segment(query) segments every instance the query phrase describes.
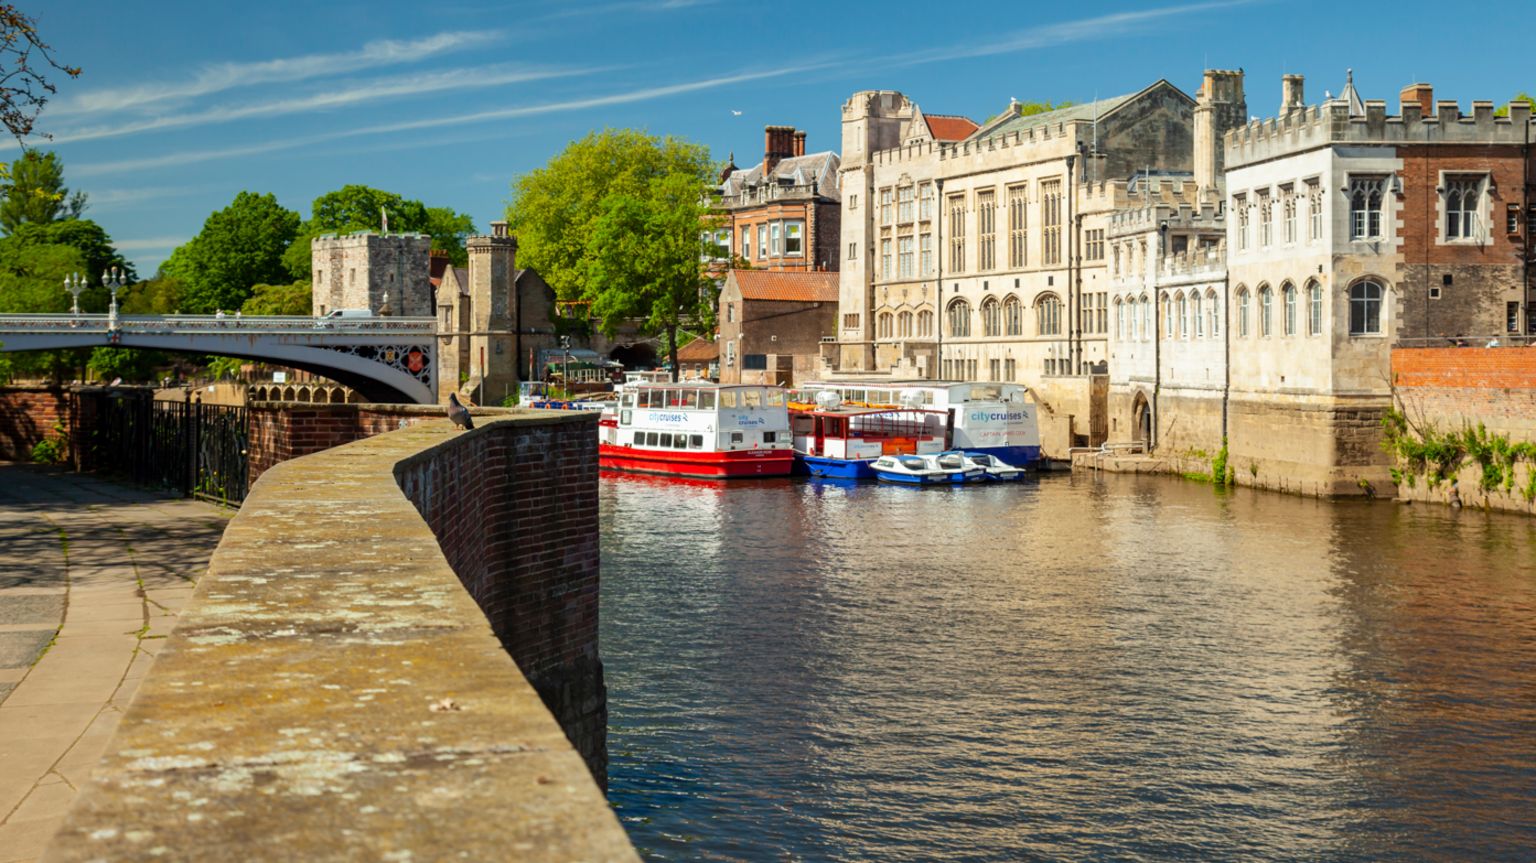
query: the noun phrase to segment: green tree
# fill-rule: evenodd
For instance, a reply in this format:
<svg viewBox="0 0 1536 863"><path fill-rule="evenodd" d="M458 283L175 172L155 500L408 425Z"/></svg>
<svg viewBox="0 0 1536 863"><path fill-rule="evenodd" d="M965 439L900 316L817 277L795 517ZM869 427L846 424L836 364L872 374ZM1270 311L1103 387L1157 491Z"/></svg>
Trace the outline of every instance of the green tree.
<svg viewBox="0 0 1536 863"><path fill-rule="evenodd" d="M106 347L93 348L85 366L97 380L109 382L120 377L125 382L150 382L159 379L158 370L166 364L167 359L162 352L130 348Z"/></svg>
<svg viewBox="0 0 1536 863"><path fill-rule="evenodd" d="M242 313L248 315L272 315L309 316L313 310L311 284L307 279L291 283L278 285L260 284L254 286L251 297L245 301L241 308Z"/></svg>
<svg viewBox="0 0 1536 863"><path fill-rule="evenodd" d="M433 237L433 249L447 251L457 266L467 265L461 235L474 232L473 222L468 216L455 213L451 208L428 208L419 201L405 198L399 194L358 184L353 184L317 197L312 204L311 216L301 227L299 234L284 255L284 265L292 279L309 279L312 268L310 240L321 235L381 230L387 212L389 231L427 233Z"/></svg>
<svg viewBox="0 0 1536 863"><path fill-rule="evenodd" d="M71 299L63 287L64 276L83 270L84 262L81 253L72 247L63 245L19 243L13 238L0 239L0 313L60 313L70 311ZM40 377L55 381L66 379L80 366L88 352L81 350L59 350L0 355L0 378L6 379Z"/></svg>
<svg viewBox="0 0 1536 863"><path fill-rule="evenodd" d="M1533 111L1536 111L1536 98L1521 90L1510 102L1524 102L1531 106ZM1507 117L1509 114L1509 102L1495 110L1495 116L1502 117Z"/></svg>
<svg viewBox="0 0 1536 863"><path fill-rule="evenodd" d="M475 233L476 229L471 217L446 207L427 207L426 212L426 224L423 230L432 237L432 250L446 252L454 266L463 267L468 265L467 253L464 243L465 238Z"/></svg>
<svg viewBox="0 0 1536 863"><path fill-rule="evenodd" d="M1064 101L1054 104L1048 100L1041 101L1020 103L1018 109L1019 116L1030 116L1070 107L1075 104L1070 101Z"/></svg>
<svg viewBox="0 0 1536 863"><path fill-rule="evenodd" d="M27 150L9 166L9 183L0 186L0 229L12 234L24 223L42 224L65 219L78 219L86 207L86 194L78 191L71 193L64 184L62 161L52 152L44 153L34 150Z"/></svg>
<svg viewBox="0 0 1536 863"><path fill-rule="evenodd" d="M299 232L299 214L281 207L274 195L241 191L229 206L210 215L199 234L175 250L162 268L164 272L180 281L183 287L183 312L208 313L239 308L251 294L254 285L285 282L284 253Z"/></svg>
<svg viewBox="0 0 1536 863"><path fill-rule="evenodd" d="M636 130L609 130L575 141L543 167L520 177L514 185L507 218L518 239L520 264L536 269L562 300L592 299L605 288L594 280L588 260L593 229L610 208L607 199L614 194L644 201L650 198L652 180L676 173L699 178L701 199L707 192L714 173L706 148L671 137L661 139ZM610 332L619 321L604 318L604 328Z"/></svg>
<svg viewBox="0 0 1536 863"><path fill-rule="evenodd" d="M119 305L121 313L132 315L164 315L176 313L182 309L182 285L177 278L161 274L151 279L135 283L119 293Z"/></svg>

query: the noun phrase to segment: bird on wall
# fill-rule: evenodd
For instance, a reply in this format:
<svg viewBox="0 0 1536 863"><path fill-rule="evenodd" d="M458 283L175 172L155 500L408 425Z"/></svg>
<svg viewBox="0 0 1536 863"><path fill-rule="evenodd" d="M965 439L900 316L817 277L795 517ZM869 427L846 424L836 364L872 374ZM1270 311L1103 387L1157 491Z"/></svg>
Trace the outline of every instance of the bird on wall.
<svg viewBox="0 0 1536 863"><path fill-rule="evenodd" d="M456 394L450 393L447 409L447 416L455 425L465 429L473 429L474 426L468 409L458 401Z"/></svg>

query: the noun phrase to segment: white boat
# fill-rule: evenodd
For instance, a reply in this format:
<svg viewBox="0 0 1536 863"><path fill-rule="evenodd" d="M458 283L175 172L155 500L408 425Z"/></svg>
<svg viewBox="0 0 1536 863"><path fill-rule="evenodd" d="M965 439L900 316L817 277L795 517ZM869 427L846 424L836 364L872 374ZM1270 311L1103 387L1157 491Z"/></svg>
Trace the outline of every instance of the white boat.
<svg viewBox="0 0 1536 863"><path fill-rule="evenodd" d="M983 473L983 479L990 481L1015 481L1021 479L1024 475L1025 471L1021 468L1010 465L993 455L979 452L954 451L942 455L957 455L967 468L980 469Z"/></svg>
<svg viewBox="0 0 1536 863"><path fill-rule="evenodd" d="M701 478L720 478L788 476L794 460L784 391L776 387L720 384L692 381L676 383L632 383L620 395L617 408L605 413L599 421L599 467L610 469Z"/></svg>
<svg viewBox="0 0 1536 863"><path fill-rule="evenodd" d="M878 480L892 483L922 485L961 483L981 478L982 470L968 470L956 459L950 464L941 464L939 455L892 455L879 457L869 466Z"/></svg>

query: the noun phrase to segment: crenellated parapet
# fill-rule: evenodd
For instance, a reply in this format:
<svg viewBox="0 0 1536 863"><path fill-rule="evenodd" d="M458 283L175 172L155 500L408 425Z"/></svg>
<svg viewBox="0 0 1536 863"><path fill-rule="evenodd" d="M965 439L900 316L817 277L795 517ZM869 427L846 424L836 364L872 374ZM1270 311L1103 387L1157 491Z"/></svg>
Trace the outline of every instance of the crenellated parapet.
<svg viewBox="0 0 1536 863"><path fill-rule="evenodd" d="M1463 114L1455 101L1436 101L1434 114L1427 114L1418 102L1403 101L1400 114L1388 115L1385 100L1366 100L1364 113L1352 115L1348 104L1337 100L1298 109L1281 116L1255 121L1229 131L1224 140L1227 169L1329 145L1524 144L1528 139L1532 108L1521 100L1511 103L1508 116L1496 116L1492 101L1474 101L1471 115Z"/></svg>

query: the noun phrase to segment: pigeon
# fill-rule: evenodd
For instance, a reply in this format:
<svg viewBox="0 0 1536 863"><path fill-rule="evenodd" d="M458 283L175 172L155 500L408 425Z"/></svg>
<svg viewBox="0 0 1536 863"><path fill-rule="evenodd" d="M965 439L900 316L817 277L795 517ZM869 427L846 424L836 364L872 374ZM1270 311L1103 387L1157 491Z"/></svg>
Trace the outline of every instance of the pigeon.
<svg viewBox="0 0 1536 863"><path fill-rule="evenodd" d="M474 426L468 409L459 402L455 394L450 393L447 409L447 416L454 424L463 428L472 430Z"/></svg>

